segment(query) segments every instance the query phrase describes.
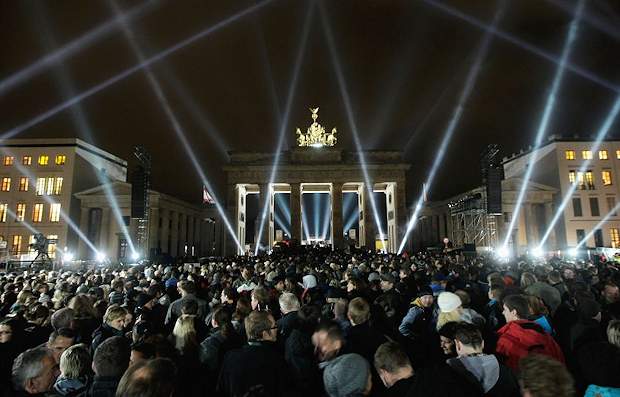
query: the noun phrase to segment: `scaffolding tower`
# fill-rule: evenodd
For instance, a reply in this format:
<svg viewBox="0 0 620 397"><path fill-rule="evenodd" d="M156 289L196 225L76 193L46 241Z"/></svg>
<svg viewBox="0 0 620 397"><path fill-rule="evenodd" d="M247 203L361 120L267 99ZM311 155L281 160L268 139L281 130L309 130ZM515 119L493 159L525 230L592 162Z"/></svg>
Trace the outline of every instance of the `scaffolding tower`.
<svg viewBox="0 0 620 397"><path fill-rule="evenodd" d="M487 213L486 196L485 191L475 193L464 196L453 202L449 203L450 215L452 230L452 240L455 246L463 246L466 244L475 244L476 247L492 247L496 245L498 237L496 216Z"/></svg>

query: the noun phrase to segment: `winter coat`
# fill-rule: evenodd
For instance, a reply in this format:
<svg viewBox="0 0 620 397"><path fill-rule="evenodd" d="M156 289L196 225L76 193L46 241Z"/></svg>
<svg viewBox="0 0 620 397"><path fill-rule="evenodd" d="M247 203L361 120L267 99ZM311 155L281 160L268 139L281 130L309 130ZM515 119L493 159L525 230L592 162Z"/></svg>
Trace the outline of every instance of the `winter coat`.
<svg viewBox="0 0 620 397"><path fill-rule="evenodd" d="M454 358L447 361L448 365L466 380L480 388L485 396L511 397L509 396L520 397L520 389L517 379L509 368L501 364L494 355L483 355L466 356Z"/></svg>
<svg viewBox="0 0 620 397"><path fill-rule="evenodd" d="M297 324L297 311L293 311L288 313L284 315L277 321L278 333L278 341L283 344L288 337L296 326Z"/></svg>
<svg viewBox="0 0 620 397"><path fill-rule="evenodd" d="M217 384L217 390L223 396L231 397L244 396L249 390L263 390L263 395L276 397L283 396L294 396L298 395L294 387L290 371L283 357L277 351L272 342L250 342L244 347L230 351L225 357Z"/></svg>
<svg viewBox="0 0 620 397"><path fill-rule="evenodd" d="M188 294L183 297L172 302L168 308L168 311L165 320L165 325L170 328L174 327L175 322L182 314L182 308L185 302L189 300L195 300L198 304L198 311L197 316L200 321L204 322L205 318L209 311L207 302L199 298L192 294Z"/></svg>
<svg viewBox="0 0 620 397"><path fill-rule="evenodd" d="M374 355L379 346L383 343L387 341L384 335L375 328L370 325L369 320L361 324L350 327L347 339L347 344L346 348L348 353L356 353L362 356L370 363L374 363Z"/></svg>
<svg viewBox="0 0 620 397"><path fill-rule="evenodd" d="M91 384L77 396L80 397L115 397L117 387L120 381L120 378L112 377L103 377L95 376Z"/></svg>
<svg viewBox="0 0 620 397"><path fill-rule="evenodd" d="M503 315L501 306L497 300L493 299L485 306L484 314L486 319L487 329L495 332L506 324L505 319Z"/></svg>
<svg viewBox="0 0 620 397"><path fill-rule="evenodd" d="M76 396L86 388L88 383L88 378L80 378L76 379L59 377L56 381L54 385L54 391L58 394L62 396Z"/></svg>
<svg viewBox="0 0 620 397"><path fill-rule="evenodd" d="M314 348L311 338L311 334L305 333L298 329L294 329L285 342L285 361L290 367L294 377L295 383L299 388L301 393L305 396L313 396L320 395L321 383L321 375L314 356Z"/></svg>
<svg viewBox="0 0 620 397"><path fill-rule="evenodd" d="M518 371L518 366L520 359L532 353L537 353L545 355L564 363L564 356L560 348L553 338L548 334L537 324L528 320L516 320L508 323L498 331L499 338L497 342L496 353L505 359L505 364L514 371Z"/></svg>
<svg viewBox="0 0 620 397"><path fill-rule="evenodd" d="M231 330L232 334L228 338L223 335L220 329L215 329L212 334L203 341L200 346L200 361L207 369L209 371L213 373L218 373L227 352L233 349L240 348L242 345L242 340L235 330Z"/></svg>
<svg viewBox="0 0 620 397"><path fill-rule="evenodd" d="M428 308L424 308L422 307L419 299L414 300L412 305L403 319L399 327L399 332L406 337L413 339L426 335L430 329L433 318L433 311L432 307Z"/></svg>
<svg viewBox="0 0 620 397"><path fill-rule="evenodd" d="M92 336L91 351L91 356L93 356L96 349L102 342L111 337L115 336L119 336L124 337L124 333L122 330L118 330L112 327L105 323L104 323L94 331Z"/></svg>
<svg viewBox="0 0 620 397"><path fill-rule="evenodd" d="M480 387L471 383L458 374L454 369L445 363L438 366L415 371L413 384L406 397L416 397L420 396L429 397L478 397L483 396L482 391Z"/></svg>

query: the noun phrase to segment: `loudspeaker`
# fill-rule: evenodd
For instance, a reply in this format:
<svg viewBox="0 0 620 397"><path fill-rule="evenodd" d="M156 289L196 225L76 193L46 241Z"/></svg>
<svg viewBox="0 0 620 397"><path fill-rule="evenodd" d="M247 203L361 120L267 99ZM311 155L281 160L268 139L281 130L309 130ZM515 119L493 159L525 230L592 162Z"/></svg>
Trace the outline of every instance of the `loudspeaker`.
<svg viewBox="0 0 620 397"><path fill-rule="evenodd" d="M147 192L149 180L148 176L143 167L139 166L132 172L131 182L132 184L131 209L131 218L143 218L145 217L147 202Z"/></svg>
<svg viewBox="0 0 620 397"><path fill-rule="evenodd" d="M487 169L486 182L487 210L487 214L492 215L502 215L502 192L501 188L502 172L502 167L490 167Z"/></svg>

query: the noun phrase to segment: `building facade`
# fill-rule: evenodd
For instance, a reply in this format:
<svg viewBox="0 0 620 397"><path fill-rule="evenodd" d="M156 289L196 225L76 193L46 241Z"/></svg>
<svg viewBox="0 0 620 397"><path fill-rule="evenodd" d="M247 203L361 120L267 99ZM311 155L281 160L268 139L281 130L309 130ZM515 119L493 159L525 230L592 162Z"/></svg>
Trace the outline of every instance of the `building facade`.
<svg viewBox="0 0 620 397"><path fill-rule="evenodd" d="M148 248L132 247L136 234L137 220L131 218L131 184L124 182L115 182L108 186L99 186L75 194L81 203L79 222L79 226L99 252L113 260L131 260L132 248L139 252L141 257L155 258L159 255L182 256L211 256L219 252L221 241L221 227L215 210L191 204L160 192L149 190L149 219ZM93 249L82 239L78 247L78 255L82 258L94 257ZM113 208L107 198L110 194L115 197L118 208Z"/></svg>
<svg viewBox="0 0 620 397"><path fill-rule="evenodd" d="M57 250L76 246L79 238L77 232L69 226L69 222L79 219L80 205L74 193L96 186L105 181L126 181L127 162L116 156L78 139L8 139L0 143L0 239L7 242L0 245L3 259L16 260L29 260L37 254L28 246L33 242L35 233L41 233L53 242L48 247L48 254L53 258L57 256Z"/></svg>

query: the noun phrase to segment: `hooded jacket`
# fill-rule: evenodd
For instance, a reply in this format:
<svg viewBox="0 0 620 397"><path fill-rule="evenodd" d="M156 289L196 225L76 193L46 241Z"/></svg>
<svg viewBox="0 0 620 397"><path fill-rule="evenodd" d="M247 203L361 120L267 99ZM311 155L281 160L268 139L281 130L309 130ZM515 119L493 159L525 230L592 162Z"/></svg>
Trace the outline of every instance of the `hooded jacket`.
<svg viewBox="0 0 620 397"><path fill-rule="evenodd" d="M508 323L497 332L499 337L496 348L496 353L505 358L505 364L513 370L517 372L520 359L532 353L537 353L545 355L564 363L564 356L560 348L553 338L548 334L537 324L528 320L516 320Z"/></svg>
<svg viewBox="0 0 620 397"><path fill-rule="evenodd" d="M494 355L481 354L481 355L457 357L447 360L448 365L457 373L472 384L477 385L485 396L520 396L520 391L518 383L515 376L509 368L501 364Z"/></svg>
<svg viewBox="0 0 620 397"><path fill-rule="evenodd" d="M398 329L401 334L407 337L412 338L418 337L424 334L426 334L430 327L433 317L433 307L425 308L422 306L420 298L418 298L413 301L411 306L402 321Z"/></svg>

